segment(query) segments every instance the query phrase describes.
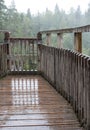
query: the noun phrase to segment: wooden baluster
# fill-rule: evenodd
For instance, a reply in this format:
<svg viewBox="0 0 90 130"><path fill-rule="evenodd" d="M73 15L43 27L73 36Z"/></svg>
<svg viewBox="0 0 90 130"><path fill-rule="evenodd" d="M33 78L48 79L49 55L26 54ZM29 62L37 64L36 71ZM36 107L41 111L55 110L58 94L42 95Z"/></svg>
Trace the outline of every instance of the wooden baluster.
<svg viewBox="0 0 90 130"><path fill-rule="evenodd" d="M4 65L5 67L4 60L4 45L2 45L2 70L4 73Z"/></svg>
<svg viewBox="0 0 90 130"><path fill-rule="evenodd" d="M26 72L27 70L27 64L26 51L26 42L27 41L23 40L24 46L24 66Z"/></svg>
<svg viewBox="0 0 90 130"><path fill-rule="evenodd" d="M84 69L83 72L84 70L84 96L83 94L84 98L84 102L83 100L84 104L83 106L84 108L84 112L83 110L84 114L83 112L84 116L84 125L86 128L87 118L87 98L88 94L87 96L88 91L88 87L87 78L88 71L87 67L87 63L88 57L84 57L84 61L83 65Z"/></svg>
<svg viewBox="0 0 90 130"><path fill-rule="evenodd" d="M30 57L31 59L30 52L31 54L30 49L30 40L29 43L29 72L30 70Z"/></svg>
<svg viewBox="0 0 90 130"><path fill-rule="evenodd" d="M12 68L12 58L13 60L12 55L12 50L11 52L12 48L12 43L10 41L9 48L9 56L10 68L9 68L11 72Z"/></svg>
<svg viewBox="0 0 90 130"><path fill-rule="evenodd" d="M5 73L7 73L7 45L5 43Z"/></svg>
<svg viewBox="0 0 90 130"><path fill-rule="evenodd" d="M22 59L22 74L24 70L24 45L23 40L21 40L22 52L22 57L21 55Z"/></svg>
<svg viewBox="0 0 90 130"><path fill-rule="evenodd" d="M28 72L29 70L29 39L27 42L27 49L28 61Z"/></svg>
<svg viewBox="0 0 90 130"><path fill-rule="evenodd" d="M13 69L11 70L15 71L15 63L14 50L14 45L15 43L13 41L11 48L12 52L11 50L12 54L12 56L13 60L12 58L13 64ZM11 67L12 69L12 65L11 63Z"/></svg>
<svg viewBox="0 0 90 130"><path fill-rule="evenodd" d="M39 71L39 66L40 62L39 64L39 58L40 54L39 53L39 49L37 44L34 44L34 52L35 62L34 60L35 64L35 70Z"/></svg>
<svg viewBox="0 0 90 130"><path fill-rule="evenodd" d="M21 40L18 40L17 43L16 48L17 46L17 56L16 54L17 60L17 70L19 74L20 68L20 46L19 41Z"/></svg>
<svg viewBox="0 0 90 130"><path fill-rule="evenodd" d="M0 46L0 77L1 75L1 44Z"/></svg>
<svg viewBox="0 0 90 130"><path fill-rule="evenodd" d="M10 71L10 59L8 57L7 62L7 71ZM7 44L7 54L9 57L9 44Z"/></svg>
<svg viewBox="0 0 90 130"><path fill-rule="evenodd" d="M87 87L87 130L90 130L90 59L88 60L87 61L87 67L88 71L87 74L88 72L87 82L88 86Z"/></svg>
<svg viewBox="0 0 90 130"><path fill-rule="evenodd" d="M29 60L28 51L29 53L28 48L29 50L28 39L26 45L26 50L27 60L28 68L27 66L27 71L29 71Z"/></svg>
<svg viewBox="0 0 90 130"><path fill-rule="evenodd" d="M21 71L23 71L23 48L22 41L20 39L20 44L21 52L19 53L21 53L20 57L21 63Z"/></svg>
<svg viewBox="0 0 90 130"><path fill-rule="evenodd" d="M35 58L34 55L34 41L32 44L32 64L33 72L35 70L34 67L34 62Z"/></svg>
<svg viewBox="0 0 90 130"><path fill-rule="evenodd" d="M42 44L42 34L40 33L37 34L37 39L38 45L36 45L36 49L37 55L35 59L36 63L34 63L38 66L35 68L39 71L41 71L41 60L40 62L41 58L41 52L39 51L41 51L39 47L40 47L39 44Z"/></svg>
<svg viewBox="0 0 90 130"><path fill-rule="evenodd" d="M78 84L77 86L78 78L78 72L77 74L78 70L78 55L79 54L75 53L75 63L74 61L75 65L75 69L74 67L75 71L75 105L74 109L77 115L77 111L78 107L77 109L78 104L77 106L78 100Z"/></svg>
<svg viewBox="0 0 90 130"><path fill-rule="evenodd" d="M9 44L8 43L10 43L10 32L5 32L4 35L4 42L8 44L6 45L7 47L6 46L7 51L6 49L7 55L9 55ZM9 69L10 71L10 62L8 58L6 62L7 62L6 68L8 72Z"/></svg>
<svg viewBox="0 0 90 130"><path fill-rule="evenodd" d="M18 61L18 73L20 70L20 41L19 39L17 45L18 43L18 53L17 57Z"/></svg>

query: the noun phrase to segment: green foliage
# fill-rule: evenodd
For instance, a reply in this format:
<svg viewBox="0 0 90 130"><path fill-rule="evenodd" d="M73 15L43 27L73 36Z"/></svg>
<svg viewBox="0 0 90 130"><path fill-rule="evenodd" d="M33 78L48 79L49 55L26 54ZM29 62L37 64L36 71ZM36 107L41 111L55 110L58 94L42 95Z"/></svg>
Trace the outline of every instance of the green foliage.
<svg viewBox="0 0 90 130"><path fill-rule="evenodd" d="M74 48L73 45L74 37L73 39L73 34L65 34L63 39L65 40L63 42L64 48L69 49L73 49Z"/></svg>
<svg viewBox="0 0 90 130"><path fill-rule="evenodd" d="M3 43L4 41L4 34L2 33L0 33L0 43Z"/></svg>
<svg viewBox="0 0 90 130"><path fill-rule="evenodd" d="M4 4L4 0L0 0L0 29L6 29L10 31L11 32L11 36L16 37L35 37L40 30L60 29L65 28L69 28L86 25L86 24L90 24L90 5L89 3L88 8L86 12L84 13L81 12L80 6L78 6L76 10L72 8L71 8L69 12L67 13L63 10L59 8L60 7L56 4L55 8L53 12L48 9L43 13L39 13L39 11L36 15L32 15L29 8L28 10L27 8L27 13L21 13L17 11L14 0L12 0L10 7L6 8L6 7ZM83 37L83 52L86 54L90 55L90 41L89 37L90 34L84 34ZM64 47L66 48L73 49L73 34L66 34L68 35L64 35ZM56 45L57 41L57 39L56 38L53 34L52 39L52 45L54 46L58 46ZM45 39L45 38L46 37L42 38Z"/></svg>
<svg viewBox="0 0 90 130"><path fill-rule="evenodd" d="M6 9L7 9L4 3L4 0L0 0L0 29L4 29L5 25L6 13Z"/></svg>

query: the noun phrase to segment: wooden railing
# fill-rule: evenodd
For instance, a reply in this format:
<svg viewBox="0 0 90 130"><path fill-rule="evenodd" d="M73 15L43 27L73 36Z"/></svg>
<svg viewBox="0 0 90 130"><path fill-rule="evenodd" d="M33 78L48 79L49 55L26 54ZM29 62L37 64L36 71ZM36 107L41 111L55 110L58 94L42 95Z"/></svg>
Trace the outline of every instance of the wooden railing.
<svg viewBox="0 0 90 130"><path fill-rule="evenodd" d="M3 75L4 77L7 73L8 67L8 63L7 56L9 52L8 49L8 45L7 40L8 42L9 34L8 36L9 32L6 30L0 30L0 79Z"/></svg>
<svg viewBox="0 0 90 130"><path fill-rule="evenodd" d="M38 34L36 38L12 38L10 37L10 33L7 31L0 31L0 37L1 35L2 37L1 32L3 35L2 39L1 37L2 43L0 43L0 76L4 74L33 74L31 73L35 74L38 73L39 69L38 63L39 61L38 44L40 43L41 39L38 37L40 37Z"/></svg>
<svg viewBox="0 0 90 130"><path fill-rule="evenodd" d="M73 50L77 52L83 53L82 52L82 42L83 40L82 39L83 35L82 34L86 32L90 32L90 25L87 25L85 26L73 28L60 29L56 30L51 30L41 31L38 33L40 36L42 40L44 35L44 40L45 38L44 43L45 44L49 46L52 46L52 35L55 35L57 37L56 39L57 43L56 41L56 47L61 48L63 48L64 36L63 38L64 34L71 34L72 33L74 38L73 41L72 45L73 43L74 45Z"/></svg>
<svg viewBox="0 0 90 130"><path fill-rule="evenodd" d="M70 102L73 107L74 110L78 117L79 121L80 121L82 126L86 128L88 130L90 130L90 57L82 54L82 33L85 32L90 32L90 25L88 25L86 26L74 28L70 28L58 30L48 30L39 32L39 36L43 39L43 35L46 35L46 41L44 37L44 42L42 39L42 43L46 45L39 45L40 55L40 69L42 74L54 87L57 91L61 94ZM74 49L72 50L67 50L63 49L63 34L65 34L66 33L73 33L74 37ZM58 48L50 47L52 44L51 38L52 34L58 35L57 36L57 42Z"/></svg>
<svg viewBox="0 0 90 130"><path fill-rule="evenodd" d="M38 49L37 38L10 38L9 47L9 53L8 57L9 63L9 72L15 73L19 73L18 74L22 72L23 75L23 73L26 74L24 73L34 72L38 70Z"/></svg>
<svg viewBox="0 0 90 130"><path fill-rule="evenodd" d="M40 66L42 74L54 87L57 91L65 97L71 104L81 123L81 125L89 130L90 128L90 58L83 55L79 53L71 51L71 50L60 49L46 46L42 45L39 46L40 52Z"/></svg>
<svg viewBox="0 0 90 130"><path fill-rule="evenodd" d="M81 54L82 50L82 32L89 32L90 30L90 25L82 27L68 29L56 30L52 30L40 32L38 33L37 38L10 38L9 33L10 32L5 31L5 34L4 41L0 46L0 76L4 76L3 75L12 73L13 74L31 74L31 72L33 72L40 71L43 76L54 86L56 90L64 96L71 104L80 121L82 126L86 128L88 130L90 130L90 57ZM63 33L74 33L74 50L76 51L62 49L63 47L62 40L63 42ZM51 46L51 34L54 33L57 35L58 48L50 47L48 47ZM42 38L42 34L46 34L46 43L48 46L42 45L40 44L43 43Z"/></svg>

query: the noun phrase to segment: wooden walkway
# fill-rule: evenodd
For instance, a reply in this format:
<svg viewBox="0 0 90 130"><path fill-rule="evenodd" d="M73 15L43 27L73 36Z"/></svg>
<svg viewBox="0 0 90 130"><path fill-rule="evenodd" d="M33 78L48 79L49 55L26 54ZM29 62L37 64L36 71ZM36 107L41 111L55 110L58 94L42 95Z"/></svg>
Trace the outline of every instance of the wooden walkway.
<svg viewBox="0 0 90 130"><path fill-rule="evenodd" d="M64 98L57 93L51 85L40 76L8 76L0 80L0 130L82 130L78 121L71 106L70 105Z"/></svg>

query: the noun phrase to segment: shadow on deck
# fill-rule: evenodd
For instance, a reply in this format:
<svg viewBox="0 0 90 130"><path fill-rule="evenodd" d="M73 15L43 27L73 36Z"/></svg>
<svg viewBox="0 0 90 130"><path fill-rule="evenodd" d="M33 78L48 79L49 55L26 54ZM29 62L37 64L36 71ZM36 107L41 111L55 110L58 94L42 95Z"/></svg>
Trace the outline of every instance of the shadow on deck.
<svg viewBox="0 0 90 130"><path fill-rule="evenodd" d="M70 104L61 96L56 91L47 81L40 76L36 75L37 76L22 76L18 75L20 76L8 76L2 79L1 78L0 85L0 130L82 130L82 128L81 128L77 118Z"/></svg>

